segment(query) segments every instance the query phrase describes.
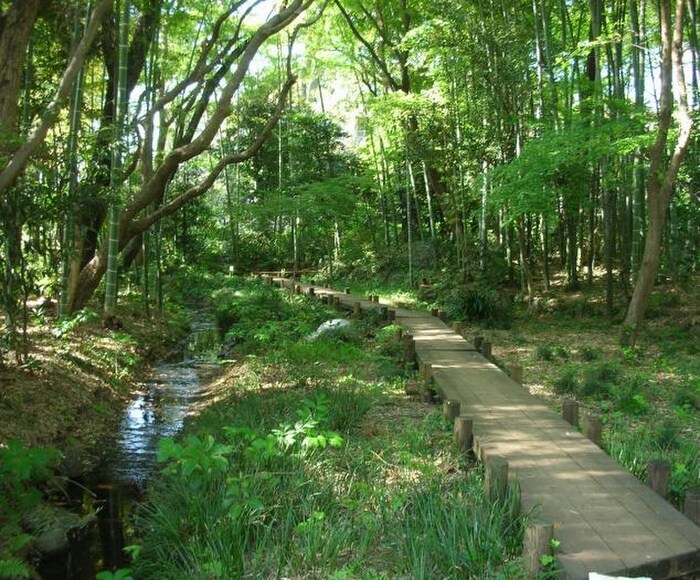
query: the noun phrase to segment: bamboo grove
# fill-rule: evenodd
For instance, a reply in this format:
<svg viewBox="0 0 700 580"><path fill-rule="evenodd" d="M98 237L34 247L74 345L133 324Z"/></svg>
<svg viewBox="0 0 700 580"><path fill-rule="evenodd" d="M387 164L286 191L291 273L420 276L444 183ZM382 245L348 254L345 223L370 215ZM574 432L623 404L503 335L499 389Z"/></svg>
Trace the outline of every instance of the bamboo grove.
<svg viewBox="0 0 700 580"><path fill-rule="evenodd" d="M106 317L117 313L117 288L140 284L147 306L161 302L163 275L192 264L243 271L272 268L401 269L411 282L419 270L454 271L517 284L528 301L562 278L571 289L603 277L608 315L624 304L627 331L633 341L658 276L683 281L698 273L700 238L700 169L696 121L699 95L697 0L304 0L274 1L170 0L1 0L0 5L0 273L4 348L26 358L23 334L30 314L26 302L38 294L58 298L60 316L70 315L100 295Z"/></svg>

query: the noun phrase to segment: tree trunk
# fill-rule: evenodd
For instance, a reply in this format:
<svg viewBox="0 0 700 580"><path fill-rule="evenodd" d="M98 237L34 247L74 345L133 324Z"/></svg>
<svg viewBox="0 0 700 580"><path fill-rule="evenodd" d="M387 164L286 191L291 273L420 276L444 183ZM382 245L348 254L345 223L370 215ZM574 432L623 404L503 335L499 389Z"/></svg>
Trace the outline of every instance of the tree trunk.
<svg viewBox="0 0 700 580"><path fill-rule="evenodd" d="M662 45L661 96L657 134L656 140L650 151L650 168L646 186L649 223L642 262L624 323L623 341L634 347L643 320L659 267L662 241L673 186L689 143L692 121L688 111L686 89L682 58L682 38L685 2L679 1L676 5L675 27L671 27L670 0L662 0L660 4L660 24ZM674 150L669 160L665 163L667 140L673 116L673 89L672 84L674 71L679 96L678 107L679 131Z"/></svg>

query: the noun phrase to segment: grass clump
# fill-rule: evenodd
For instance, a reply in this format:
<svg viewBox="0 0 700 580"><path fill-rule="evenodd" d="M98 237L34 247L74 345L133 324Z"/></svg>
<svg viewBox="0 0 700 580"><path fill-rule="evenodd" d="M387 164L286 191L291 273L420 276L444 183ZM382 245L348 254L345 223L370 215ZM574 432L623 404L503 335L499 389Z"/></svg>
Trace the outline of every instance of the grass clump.
<svg viewBox="0 0 700 580"><path fill-rule="evenodd" d="M456 287L449 295L445 301L447 314L450 319L481 323L486 326L509 328L510 324L512 306L502 299L498 291L483 284Z"/></svg>
<svg viewBox="0 0 700 580"><path fill-rule="evenodd" d="M576 370L571 367L565 367L561 373L553 383L553 388L554 392L561 395L568 394L577 394L580 390L580 382Z"/></svg>
<svg viewBox="0 0 700 580"><path fill-rule="evenodd" d="M591 346L585 345L578 351L579 358L585 362L591 362L599 359L600 355L599 350Z"/></svg>
<svg viewBox="0 0 700 580"><path fill-rule="evenodd" d="M584 370L581 384L579 392L580 396L601 399L611 396L614 385L620 375L620 369L616 364L609 362L604 362L592 367Z"/></svg>

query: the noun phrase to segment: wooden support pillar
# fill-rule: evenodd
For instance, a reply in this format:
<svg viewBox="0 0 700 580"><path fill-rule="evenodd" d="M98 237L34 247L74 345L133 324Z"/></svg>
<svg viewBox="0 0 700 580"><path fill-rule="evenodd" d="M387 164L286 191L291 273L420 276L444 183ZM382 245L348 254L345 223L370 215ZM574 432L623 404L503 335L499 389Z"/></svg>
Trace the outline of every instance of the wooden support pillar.
<svg viewBox="0 0 700 580"><path fill-rule="evenodd" d="M586 415L584 418L584 435L599 447L602 445L602 421L600 415Z"/></svg>
<svg viewBox="0 0 700 580"><path fill-rule="evenodd" d="M485 496L492 501L505 499L508 483L508 462L503 456L495 455L487 455L485 459L485 467L484 490Z"/></svg>
<svg viewBox="0 0 700 580"><path fill-rule="evenodd" d="M373 298L373 302L375 303L379 303L379 297L380 299L379 295L374 295Z"/></svg>
<svg viewBox="0 0 700 580"><path fill-rule="evenodd" d="M461 406L459 400L447 399L443 401L443 415L446 420L450 421L454 421L459 415Z"/></svg>
<svg viewBox="0 0 700 580"><path fill-rule="evenodd" d="M554 527L552 523L540 520L534 520L526 527L523 545L523 558L524 570L528 578L534 578L543 570L543 556L553 556L552 542L554 535Z"/></svg>
<svg viewBox="0 0 700 580"><path fill-rule="evenodd" d="M700 489L691 489L686 492L684 503L684 514L697 525L700 526Z"/></svg>
<svg viewBox="0 0 700 580"><path fill-rule="evenodd" d="M437 314L438 318L444 322L447 322L447 313L445 310L441 309L439 309Z"/></svg>
<svg viewBox="0 0 700 580"><path fill-rule="evenodd" d="M340 297L336 295L334 295L333 298L333 306L337 308L341 307L340 306Z"/></svg>
<svg viewBox="0 0 700 580"><path fill-rule="evenodd" d="M418 396L420 393L418 384L413 380L407 380L405 386L405 392L407 396Z"/></svg>
<svg viewBox="0 0 700 580"><path fill-rule="evenodd" d="M315 297L315 289L312 285L312 287L308 288L308 295L313 297L314 295Z"/></svg>
<svg viewBox="0 0 700 580"><path fill-rule="evenodd" d="M473 420L472 416L460 415L455 419L454 430L454 439L456 444L465 451L470 451L472 448Z"/></svg>
<svg viewBox="0 0 700 580"><path fill-rule="evenodd" d="M350 294L350 289L349 287L345 287L344 292L346 295L349 294Z"/></svg>
<svg viewBox="0 0 700 580"><path fill-rule="evenodd" d="M491 359L492 355L492 344L490 341L482 340L480 351L483 356L488 359Z"/></svg>
<svg viewBox="0 0 700 580"><path fill-rule="evenodd" d="M567 422L573 426L577 427L579 420L579 406L577 402L571 399L565 399L562 403L562 416Z"/></svg>
<svg viewBox="0 0 700 580"><path fill-rule="evenodd" d="M668 486L671 466L669 461L661 459L650 461L647 465L647 482L650 488L663 498L667 498L668 492Z"/></svg>
<svg viewBox="0 0 700 580"><path fill-rule="evenodd" d="M432 308L430 312L432 317L438 317L439 309L437 308Z"/></svg>
<svg viewBox="0 0 700 580"><path fill-rule="evenodd" d="M454 332L461 335L462 330L462 326L461 322L457 321L452 324L452 328Z"/></svg>
<svg viewBox="0 0 700 580"><path fill-rule="evenodd" d="M509 375L512 380L521 385L523 384L523 367L520 365L511 365L509 369Z"/></svg>
<svg viewBox="0 0 700 580"><path fill-rule="evenodd" d="M474 348L478 351L480 351L484 338L480 335L476 335L473 340Z"/></svg>
<svg viewBox="0 0 700 580"><path fill-rule="evenodd" d="M321 295L321 303L325 305L327 305L329 302L329 296L325 294Z"/></svg>
<svg viewBox="0 0 700 580"><path fill-rule="evenodd" d="M361 301L360 303L359 301L354 303L353 312L353 316L357 318L360 318L362 314L362 310Z"/></svg>
<svg viewBox="0 0 700 580"><path fill-rule="evenodd" d="M293 289L293 293L296 294L301 294L302 290L301 289L301 285L297 284L294 284Z"/></svg>
<svg viewBox="0 0 700 580"><path fill-rule="evenodd" d="M416 353L414 337L411 333L407 333L403 335L405 359L406 363L415 363L416 359Z"/></svg>
<svg viewBox="0 0 700 580"><path fill-rule="evenodd" d="M428 363L423 365L422 370L423 380L422 397L424 402L435 402L435 395L432 384L433 380L433 375L432 377L433 370L431 364Z"/></svg>
<svg viewBox="0 0 700 580"><path fill-rule="evenodd" d="M389 319L389 310L387 306L381 306L380 308L381 316L381 320L386 321L390 320Z"/></svg>

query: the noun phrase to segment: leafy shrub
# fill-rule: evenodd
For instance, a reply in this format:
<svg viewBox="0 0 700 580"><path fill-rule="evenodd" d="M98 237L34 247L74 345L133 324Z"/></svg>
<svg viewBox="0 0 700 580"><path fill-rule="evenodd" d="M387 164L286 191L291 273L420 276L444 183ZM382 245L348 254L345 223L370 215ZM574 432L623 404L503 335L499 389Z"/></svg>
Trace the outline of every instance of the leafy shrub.
<svg viewBox="0 0 700 580"><path fill-rule="evenodd" d="M554 350L552 346L547 344L548 345L539 345L536 347L534 355L536 360L542 361L549 362L553 361L555 357Z"/></svg>
<svg viewBox="0 0 700 580"><path fill-rule="evenodd" d="M484 323L490 325L498 325L503 326L509 324L510 305L505 303L496 290L482 285L477 285L469 287L459 287L453 290L446 302L446 310L449 318L453 319Z"/></svg>
<svg viewBox="0 0 700 580"><path fill-rule="evenodd" d="M600 355L599 351L596 348L586 345L579 349L579 356L582 361L587 362L591 362L598 359Z"/></svg>
<svg viewBox="0 0 700 580"><path fill-rule="evenodd" d="M644 385L642 381L639 377L635 377L627 381L617 389L615 391L615 406L620 410L628 414L635 415L642 415L648 413L650 409L649 403L642 392Z"/></svg>
<svg viewBox="0 0 700 580"><path fill-rule="evenodd" d="M611 394L612 388L619 375L619 367L610 362L604 362L592 368L588 368L584 372L580 390L580 394L585 397L605 398Z"/></svg>
<svg viewBox="0 0 700 580"><path fill-rule="evenodd" d="M42 495L36 487L38 483L47 479L51 474L51 469L57 460L59 455L55 448L27 448L19 441L11 440L5 445L0 447L0 524L0 577L9 577L28 578L32 576L29 568L21 558L33 536L23 533L22 522L26 515L40 504Z"/></svg>
<svg viewBox="0 0 700 580"><path fill-rule="evenodd" d="M555 393L560 394L576 394L580 389L580 384L575 369L567 367L562 372L558 378L554 381L553 388Z"/></svg>
<svg viewBox="0 0 700 580"><path fill-rule="evenodd" d="M675 406L689 409L700 410L700 390L690 385L683 385L675 392L672 401Z"/></svg>
<svg viewBox="0 0 700 580"><path fill-rule="evenodd" d="M559 345L554 348L554 355L562 360L567 361L571 357L570 349L565 346Z"/></svg>
<svg viewBox="0 0 700 580"><path fill-rule="evenodd" d="M660 449L665 451L677 449L681 443L680 426L675 419L668 417L655 427L652 437L654 442L658 447Z"/></svg>

